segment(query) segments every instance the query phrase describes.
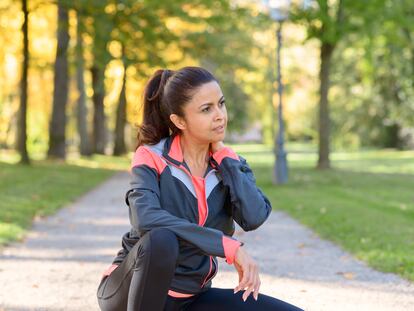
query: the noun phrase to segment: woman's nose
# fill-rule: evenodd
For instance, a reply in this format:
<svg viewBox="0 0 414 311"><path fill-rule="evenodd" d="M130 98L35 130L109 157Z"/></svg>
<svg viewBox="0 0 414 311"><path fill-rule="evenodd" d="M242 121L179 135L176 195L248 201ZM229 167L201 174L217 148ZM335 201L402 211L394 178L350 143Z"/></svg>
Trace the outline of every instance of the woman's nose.
<svg viewBox="0 0 414 311"><path fill-rule="evenodd" d="M216 108L216 119L223 119L224 117L224 112L221 108L217 107L219 108Z"/></svg>

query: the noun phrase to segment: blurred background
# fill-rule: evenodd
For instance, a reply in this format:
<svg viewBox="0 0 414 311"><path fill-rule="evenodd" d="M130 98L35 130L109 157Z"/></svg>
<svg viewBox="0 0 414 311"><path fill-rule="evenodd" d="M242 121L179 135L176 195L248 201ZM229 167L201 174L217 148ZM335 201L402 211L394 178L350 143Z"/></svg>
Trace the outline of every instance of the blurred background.
<svg viewBox="0 0 414 311"><path fill-rule="evenodd" d="M276 43L275 30L277 26L267 14L261 1L154 1L63 1L28 0L23 9L21 1L1 0L0 67L0 145L3 150L17 149L19 137L25 140L29 154L36 158L46 155L61 157L71 152L106 154L122 154L133 149L136 135L134 125L140 122L141 112L139 108L144 83L157 68L178 68L188 65L205 66L217 76L228 101L230 115L229 138L251 140L272 144L272 124L276 125L271 115L278 101L271 96L275 93ZM408 149L413 148L413 88L414 82L413 3L407 0L390 1L375 0L370 2L348 1L338 10L340 1L307 1L310 5L302 6L303 1L291 1L289 18L284 25L281 69L283 74L285 105L286 138L291 141L318 143L318 110L321 79L330 79L329 103L330 109L326 116L331 122L330 138L334 147L352 149L367 147ZM329 62L326 72L320 75L321 61ZM27 106L26 118L19 118L23 105Z"/></svg>

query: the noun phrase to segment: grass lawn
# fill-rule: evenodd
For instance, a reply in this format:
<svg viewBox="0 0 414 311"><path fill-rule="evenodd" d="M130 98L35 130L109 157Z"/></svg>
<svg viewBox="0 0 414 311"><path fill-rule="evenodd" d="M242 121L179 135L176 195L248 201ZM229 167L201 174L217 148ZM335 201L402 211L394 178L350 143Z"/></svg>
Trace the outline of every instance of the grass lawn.
<svg viewBox="0 0 414 311"><path fill-rule="evenodd" d="M119 158L103 156L94 156L90 159L84 158L69 158L67 163L46 161L42 160L34 161L31 166L16 165L17 155L3 152L0 157L0 247L12 241L20 240L24 237L26 230L30 228L33 218L49 215L94 187L118 171L129 167L129 160L125 158Z"/></svg>
<svg viewBox="0 0 414 311"><path fill-rule="evenodd" d="M313 150L307 151L300 146L294 146L288 151L289 181L286 185L272 186L271 181L273 158L271 149L261 145L240 145L233 148L245 157L255 172L258 184L268 196L272 203L274 210L283 210L318 233L321 237L335 242L376 269L386 272L396 273L414 282L414 152L410 151L399 152L390 150L368 150L356 152L339 152L332 154L333 169L328 171L315 170L316 156Z"/></svg>

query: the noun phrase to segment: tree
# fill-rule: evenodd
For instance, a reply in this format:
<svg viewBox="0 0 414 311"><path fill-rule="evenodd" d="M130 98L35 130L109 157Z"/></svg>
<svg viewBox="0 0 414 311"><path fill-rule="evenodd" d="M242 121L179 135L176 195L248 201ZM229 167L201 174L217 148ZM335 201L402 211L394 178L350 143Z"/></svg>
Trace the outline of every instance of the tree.
<svg viewBox="0 0 414 311"><path fill-rule="evenodd" d="M94 110L93 111L93 153L104 154L108 138L105 111L104 107L105 91L105 69L111 57L107 49L107 45L110 40L111 31L113 30L112 20L109 15L105 13L105 6L107 5L107 1L95 1L92 13L93 21L93 44L92 51L94 59L93 60L93 64L90 70L92 75L93 98L92 96Z"/></svg>
<svg viewBox="0 0 414 311"><path fill-rule="evenodd" d="M127 68L127 62L125 58L125 48L122 44L122 62L124 71L123 72L122 86L121 91L119 97L118 104L116 112L116 120L114 140L115 140L114 145L113 155L121 155L127 153L125 142L125 137L124 133L126 122L126 113L127 115L126 107L127 103L126 94Z"/></svg>
<svg viewBox="0 0 414 311"><path fill-rule="evenodd" d="M22 26L23 40L23 56L22 73L20 85L21 92L20 97L20 101L18 123L18 136L17 138L18 150L21 156L20 162L24 164L30 164L30 161L27 150L27 88L28 69L29 63L29 46L28 31L29 13L27 5L27 0L22 0L22 9L24 18Z"/></svg>
<svg viewBox="0 0 414 311"><path fill-rule="evenodd" d="M399 0L397 1L387 1L385 5L377 7L376 18L367 23L370 27L346 37L341 42L337 48L340 53L336 53L333 60L336 65L333 77L333 84L335 88L332 109L332 122L337 125L333 134L338 144L349 146L349 144L391 148L404 148L410 145L410 130L414 121L414 86L413 82L414 72L414 46L410 36L414 38L414 29L411 21L414 6L407 1Z"/></svg>
<svg viewBox="0 0 414 311"><path fill-rule="evenodd" d="M84 75L85 67L84 63L83 48L83 40L82 35L84 31L83 19L82 12L82 8L77 8L77 19L76 46L75 50L76 60L76 77L77 87L79 95L77 102L77 126L79 135L80 143L80 154L87 156L91 155L92 151L89 138L88 126L87 119L88 111L86 105L86 97Z"/></svg>
<svg viewBox="0 0 414 311"><path fill-rule="evenodd" d="M54 68L54 82L53 105L52 116L49 129L49 144L48 157L53 157L65 159L66 155L66 143L65 139L66 119L66 109L68 94L68 67L67 52L69 40L69 34L68 29L69 25L68 20L68 11L62 0L58 1L58 18L57 41L57 45L56 58Z"/></svg>
<svg viewBox="0 0 414 311"><path fill-rule="evenodd" d="M322 169L326 169L330 168L330 125L329 96L331 64L333 54L340 41L347 35L358 31L363 32L369 27L369 23L376 18L377 9L383 7L383 0L375 0L368 3L356 0L349 1L339 0L318 0L313 2L313 5L305 10L299 7L295 7L292 17L293 22L305 25L308 34L307 39L317 39L320 43L320 61L319 78L320 82L319 93L319 121L318 119L319 130L318 159L317 168Z"/></svg>
<svg viewBox="0 0 414 311"><path fill-rule="evenodd" d="M162 2L157 2L139 3L131 0L125 2L121 5L116 6L111 13L112 22L114 26L111 35L111 39L120 43L121 49L120 57L123 67L123 71L122 86L117 105L116 112L113 155L120 155L126 153L125 137L124 132L127 120L127 99L126 95L127 75L128 67L133 66L137 69L138 75L145 76L148 74L142 69L145 67L153 67L157 66L164 67L168 66L168 60L162 56L168 48L168 44L179 39L178 37L172 34L166 26L165 20L174 15L174 11L177 7L177 3L172 3L167 6ZM164 48L159 48L159 46L164 46ZM169 65L174 64L171 61Z"/></svg>

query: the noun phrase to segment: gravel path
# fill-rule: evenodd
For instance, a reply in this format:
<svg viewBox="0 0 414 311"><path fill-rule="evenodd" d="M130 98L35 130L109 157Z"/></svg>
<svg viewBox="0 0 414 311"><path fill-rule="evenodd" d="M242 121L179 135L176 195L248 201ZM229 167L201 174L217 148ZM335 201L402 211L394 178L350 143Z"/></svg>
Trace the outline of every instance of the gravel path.
<svg viewBox="0 0 414 311"><path fill-rule="evenodd" d="M23 243L14 243L0 251L0 310L77 310L99 310L95 295L101 274L111 262L114 256L121 246L121 235L129 229L128 211L124 201L124 195L129 185L129 176L125 173L120 173L50 217L34 221L32 229ZM320 239L312 232L284 213L279 211L273 213L265 224L256 231L246 233L238 229L234 236L245 242L245 246L260 265L262 285L261 292L279 298L308 310L322 311L329 310L373 310L377 311L388 310L414 310L414 284L402 279L395 275L378 272L370 268L365 264L356 260L333 243ZM220 259L220 271L213 281L213 287L234 288L237 284L238 276L234 268Z"/></svg>

